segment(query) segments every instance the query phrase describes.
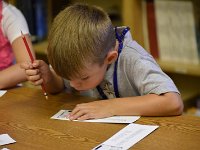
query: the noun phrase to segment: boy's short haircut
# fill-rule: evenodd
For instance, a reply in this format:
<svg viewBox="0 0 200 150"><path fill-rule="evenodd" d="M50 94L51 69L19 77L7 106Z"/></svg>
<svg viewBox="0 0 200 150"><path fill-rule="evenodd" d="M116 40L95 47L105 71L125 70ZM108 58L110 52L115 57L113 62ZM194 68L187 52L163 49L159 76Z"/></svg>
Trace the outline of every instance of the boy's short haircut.
<svg viewBox="0 0 200 150"><path fill-rule="evenodd" d="M57 15L53 22L49 35L48 39L49 43L47 51L48 58L50 63L57 74L69 80L75 77L79 77L82 69L87 68L87 64L92 64L96 63L97 64L102 65L106 57L107 53L115 47L116 41L114 28L108 15L104 10L95 6L90 6L86 4L75 4L66 8Z"/></svg>

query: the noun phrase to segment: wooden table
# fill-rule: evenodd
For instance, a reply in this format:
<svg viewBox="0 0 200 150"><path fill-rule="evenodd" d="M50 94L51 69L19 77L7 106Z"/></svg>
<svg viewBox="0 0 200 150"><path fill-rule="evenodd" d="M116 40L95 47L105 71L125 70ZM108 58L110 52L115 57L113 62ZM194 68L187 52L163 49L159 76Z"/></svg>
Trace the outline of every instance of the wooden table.
<svg viewBox="0 0 200 150"><path fill-rule="evenodd" d="M125 124L111 124L93 123L79 122L55 120L49 118L62 109L72 109L78 103L91 101L91 99L84 97L74 96L64 93L56 95L50 95L49 100L45 100L40 89L24 88L16 88L8 91L4 96L0 98L0 134L7 133L18 142L4 146L0 146L0 150L4 147L14 150L23 150L21 149L30 150L51 150L49 149L58 150L89 150L106 140L127 125ZM136 150L196 150L200 149L200 118L191 116L181 115L183 116L171 117L143 117L134 123L142 124L155 125L161 126L158 129L130 148Z"/></svg>

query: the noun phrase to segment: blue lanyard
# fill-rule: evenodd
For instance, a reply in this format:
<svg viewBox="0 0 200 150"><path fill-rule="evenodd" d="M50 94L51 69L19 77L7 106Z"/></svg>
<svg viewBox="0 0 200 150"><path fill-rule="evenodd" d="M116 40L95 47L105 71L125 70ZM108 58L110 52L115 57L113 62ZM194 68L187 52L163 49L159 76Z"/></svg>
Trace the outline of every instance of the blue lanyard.
<svg viewBox="0 0 200 150"><path fill-rule="evenodd" d="M118 89L117 73L117 69L119 56L123 48L123 41L125 34L131 29L128 27L126 27L122 32L120 36L117 31L117 27L115 27L115 31L116 37L119 43L118 53L118 57L115 63L114 68L113 83L115 95L118 99L120 97ZM96 87L99 93L103 99L108 99L108 98L105 94L100 86L99 85Z"/></svg>

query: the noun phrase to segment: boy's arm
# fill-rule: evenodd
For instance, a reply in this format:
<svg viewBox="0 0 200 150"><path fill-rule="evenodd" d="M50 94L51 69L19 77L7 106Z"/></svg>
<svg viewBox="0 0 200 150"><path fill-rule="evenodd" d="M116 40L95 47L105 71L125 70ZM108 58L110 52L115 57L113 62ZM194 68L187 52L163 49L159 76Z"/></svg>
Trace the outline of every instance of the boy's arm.
<svg viewBox="0 0 200 150"><path fill-rule="evenodd" d="M133 97L121 98L111 100L112 102L113 107L112 111L113 115L131 115L150 116L169 116L178 115L182 114L183 110L183 103L181 97L178 93L170 92L169 93L161 94L163 95L150 94L142 96Z"/></svg>
<svg viewBox="0 0 200 150"><path fill-rule="evenodd" d="M60 92L64 89L64 82L62 78L56 74L54 70L51 68L50 69L51 73L51 77L49 81L44 84L46 85L44 85L47 91L50 93L54 94Z"/></svg>
<svg viewBox="0 0 200 150"><path fill-rule="evenodd" d="M99 101L96 101L88 103L79 104L75 107L70 116L70 119L78 119L82 120L95 118L101 118L113 116L129 115L150 116L169 116L178 115L182 114L183 110L183 103L179 93L170 92L161 95L151 94L146 95L142 96L133 97L119 98L112 99Z"/></svg>

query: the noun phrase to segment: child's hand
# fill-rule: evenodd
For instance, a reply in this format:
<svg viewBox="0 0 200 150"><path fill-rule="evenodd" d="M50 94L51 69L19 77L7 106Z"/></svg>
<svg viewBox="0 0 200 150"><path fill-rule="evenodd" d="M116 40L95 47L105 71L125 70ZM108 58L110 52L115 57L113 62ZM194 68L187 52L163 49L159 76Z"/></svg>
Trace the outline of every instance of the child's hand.
<svg viewBox="0 0 200 150"><path fill-rule="evenodd" d="M33 63L29 62L25 62L20 65L22 69L25 69L25 73L27 78L27 80L31 81L34 85L41 85L44 81L44 83L48 82L49 78L49 74L50 70L48 65L42 60L35 60Z"/></svg>
<svg viewBox="0 0 200 150"><path fill-rule="evenodd" d="M72 120L80 120L95 119L109 117L113 116L112 110L113 110L111 101L107 100L104 100L100 101L96 101L88 103L84 103L76 105L76 106L72 111L69 116L69 119Z"/></svg>

